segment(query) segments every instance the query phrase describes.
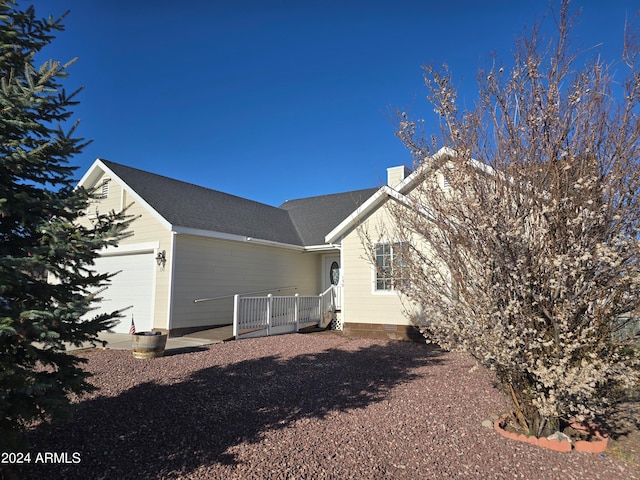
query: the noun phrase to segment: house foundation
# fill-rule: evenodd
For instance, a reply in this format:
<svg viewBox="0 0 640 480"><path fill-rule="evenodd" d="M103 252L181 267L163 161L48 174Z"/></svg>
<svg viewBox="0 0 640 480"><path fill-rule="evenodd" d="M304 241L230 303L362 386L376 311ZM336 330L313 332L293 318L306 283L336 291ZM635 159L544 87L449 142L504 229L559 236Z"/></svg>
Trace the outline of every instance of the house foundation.
<svg viewBox="0 0 640 480"><path fill-rule="evenodd" d="M400 340L422 342L426 341L424 337L415 326L411 325L378 324L368 323L349 323L343 324L343 335L347 336L396 340Z"/></svg>

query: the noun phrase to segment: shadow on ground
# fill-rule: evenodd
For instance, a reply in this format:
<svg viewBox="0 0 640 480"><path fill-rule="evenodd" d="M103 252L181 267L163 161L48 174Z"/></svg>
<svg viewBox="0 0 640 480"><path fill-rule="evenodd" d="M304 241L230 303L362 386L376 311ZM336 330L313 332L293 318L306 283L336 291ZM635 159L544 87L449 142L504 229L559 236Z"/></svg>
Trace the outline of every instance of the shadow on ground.
<svg viewBox="0 0 640 480"><path fill-rule="evenodd" d="M166 350L165 349L164 356L168 357L172 356L185 354L189 353L202 352L208 350L206 347L200 346L188 346L186 347L174 348Z"/></svg>
<svg viewBox="0 0 640 480"><path fill-rule="evenodd" d="M617 439L618 437L627 435L634 431L640 430L640 386L627 390L619 401L615 406L615 413L607 418L599 418L598 423L613 439Z"/></svg>
<svg viewBox="0 0 640 480"><path fill-rule="evenodd" d="M636 465L640 468L640 386L627 390L626 394L616 406L616 412L609 418L600 420L604 430L610 434L610 440L607 453L627 462Z"/></svg>
<svg viewBox="0 0 640 480"><path fill-rule="evenodd" d="M284 428L300 419L307 417L323 418L331 412L358 409L385 399L393 388L415 378L414 368L442 361L439 351L420 345L397 342L373 345L356 351L330 350L283 359L273 356L206 368L194 372L187 380L173 384L143 383L114 397L103 396L80 402L75 408L72 420L37 429L31 434L32 451L81 452L80 464L31 465L26 473L34 478L163 478L178 470L181 475L188 475L200 466L215 463L232 464L237 461L227 450L243 442L259 442L265 432Z"/></svg>

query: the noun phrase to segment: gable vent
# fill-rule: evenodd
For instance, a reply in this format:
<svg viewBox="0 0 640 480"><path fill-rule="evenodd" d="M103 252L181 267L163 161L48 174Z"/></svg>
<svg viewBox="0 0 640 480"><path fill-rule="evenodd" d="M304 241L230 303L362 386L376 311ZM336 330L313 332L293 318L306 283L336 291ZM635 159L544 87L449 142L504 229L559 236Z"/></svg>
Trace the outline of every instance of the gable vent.
<svg viewBox="0 0 640 480"><path fill-rule="evenodd" d="M105 179L102 184L101 188L100 197L103 198L107 198L109 194L109 179Z"/></svg>

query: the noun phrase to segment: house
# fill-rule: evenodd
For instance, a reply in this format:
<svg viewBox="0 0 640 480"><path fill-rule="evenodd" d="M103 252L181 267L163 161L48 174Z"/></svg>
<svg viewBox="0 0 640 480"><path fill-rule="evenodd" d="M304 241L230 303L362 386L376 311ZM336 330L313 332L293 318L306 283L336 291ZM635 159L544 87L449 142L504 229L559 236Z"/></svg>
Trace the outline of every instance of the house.
<svg viewBox="0 0 640 480"><path fill-rule="evenodd" d="M106 160L97 159L79 182L80 186L97 191L99 198L91 202L86 218L87 222L99 212L125 209L138 217L131 226L132 234L116 247L105 249L96 262L95 269L102 272L119 272L105 291L94 313L127 308L124 313L126 318L115 327L116 332L128 333L131 317L139 331L155 328L179 335L218 325L230 324L233 318L233 295L238 294L317 295L331 285L339 283L342 287L341 317L338 325L347 334L367 335L403 338L416 334L415 329L403 313L399 297L388 280L366 258L357 228L370 222L384 222L386 202L411 189L416 177L404 166L389 168L387 186L293 200L276 207L169 178ZM380 261L392 261L394 245L390 240L379 243Z"/></svg>

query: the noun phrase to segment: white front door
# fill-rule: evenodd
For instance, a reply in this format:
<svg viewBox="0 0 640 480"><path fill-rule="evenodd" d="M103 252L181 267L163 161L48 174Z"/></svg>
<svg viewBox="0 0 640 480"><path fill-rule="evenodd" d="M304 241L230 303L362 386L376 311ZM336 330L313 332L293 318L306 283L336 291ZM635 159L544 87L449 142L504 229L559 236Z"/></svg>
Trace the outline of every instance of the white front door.
<svg viewBox="0 0 640 480"><path fill-rule="evenodd" d="M338 285L341 281L341 273L340 258L339 254L334 256L326 256L324 263L324 281L323 290L325 290L331 285Z"/></svg>

